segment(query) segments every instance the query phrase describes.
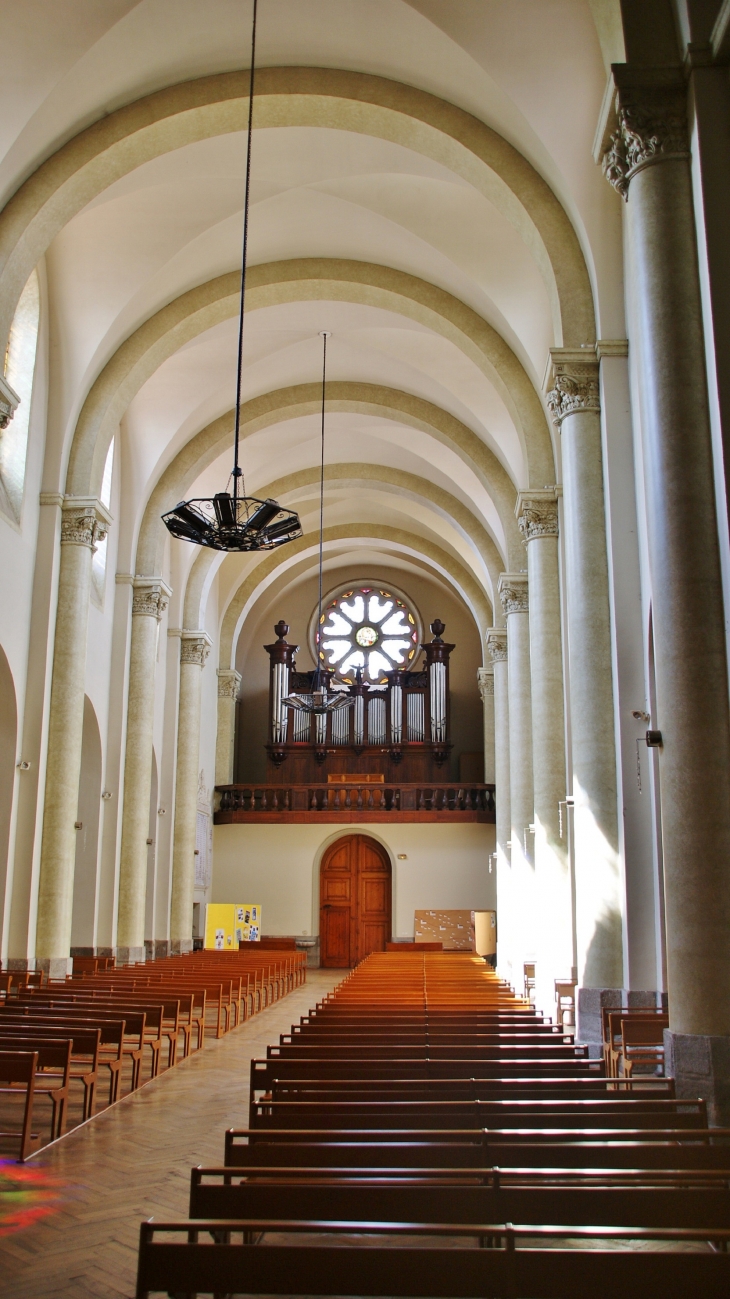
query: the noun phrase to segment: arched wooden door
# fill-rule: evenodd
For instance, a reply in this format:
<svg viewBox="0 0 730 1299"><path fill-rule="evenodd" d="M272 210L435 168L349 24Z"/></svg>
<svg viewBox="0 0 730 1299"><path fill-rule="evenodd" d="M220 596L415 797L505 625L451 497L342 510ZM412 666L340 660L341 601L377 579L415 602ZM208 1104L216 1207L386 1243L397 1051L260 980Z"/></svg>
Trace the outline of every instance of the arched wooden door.
<svg viewBox="0 0 730 1299"><path fill-rule="evenodd" d="M321 865L320 890L320 924L321 966L343 968L353 966L373 951L383 951L391 936L391 866L386 852L375 840L363 835L351 835L338 840L325 852Z"/></svg>

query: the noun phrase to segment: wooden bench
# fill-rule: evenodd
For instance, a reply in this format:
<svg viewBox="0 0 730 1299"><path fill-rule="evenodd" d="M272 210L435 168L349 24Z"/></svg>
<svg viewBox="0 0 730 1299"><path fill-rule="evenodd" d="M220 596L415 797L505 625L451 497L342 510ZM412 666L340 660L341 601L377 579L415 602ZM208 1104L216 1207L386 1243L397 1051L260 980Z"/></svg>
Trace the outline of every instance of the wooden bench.
<svg viewBox="0 0 730 1299"><path fill-rule="evenodd" d="M464 1225L282 1221L256 1217L242 1222L216 1219L141 1224L136 1299L147 1299L151 1293L279 1294L385 1296L421 1296L428 1299L533 1299L537 1296L558 1296L562 1299L611 1299L663 1292L675 1299L727 1299L730 1277L729 1231L646 1228L556 1228L498 1223ZM641 1243L659 1241L665 1248L654 1252L615 1248L620 1241ZM370 1236L368 1247L346 1252L337 1239ZM705 1253L691 1252L690 1246L710 1240L719 1248ZM481 1238L492 1239L494 1248L478 1248ZM571 1240L584 1243L586 1248L564 1248ZM614 1248L596 1248L596 1236ZM447 1247L432 1238L448 1237ZM278 1243L266 1241L273 1232ZM390 1242L379 1246L377 1237ZM333 1242L321 1240L324 1232Z"/></svg>
<svg viewBox="0 0 730 1299"><path fill-rule="evenodd" d="M129 1060L131 1067L130 1092L138 1087L143 1052L146 1017L144 1012L127 1012L125 1019L112 1019L113 1010L86 1013L81 1009L66 1010L56 1007L37 1007L32 1004L4 1008L0 1014L0 1029L6 1018L22 1029L22 1024L29 1021L42 1027L46 1024L61 1028L98 1028L101 1034L99 1061L101 1067L109 1068L110 1078L109 1104L114 1103L118 1099L124 1062Z"/></svg>
<svg viewBox="0 0 730 1299"><path fill-rule="evenodd" d="M38 1145L39 1137L32 1132L33 1107L35 1092L35 1082L38 1069L38 1051L1 1050L0 1055L0 1095L24 1098L22 1123L19 1131L0 1131L0 1138L19 1138L19 1162L24 1162L33 1147Z"/></svg>
<svg viewBox="0 0 730 1299"><path fill-rule="evenodd" d="M72 1039L69 1081L80 1081L83 1086L82 1121L86 1121L94 1112L96 1084L98 1080L101 1030L97 1027L82 1027L65 1025L41 1024L34 1022L10 1023L5 1016L0 1016L0 1050L35 1050L38 1043L54 1043Z"/></svg>
<svg viewBox="0 0 730 1299"><path fill-rule="evenodd" d="M45 1096L51 1101L52 1111L50 1130L52 1142L65 1133L70 1084L72 1039L52 1039L28 1033L23 1036L0 1038L0 1052L9 1057L20 1054L37 1059L34 1088L34 1100L39 1096ZM1 1090L7 1093L13 1090L13 1083Z"/></svg>

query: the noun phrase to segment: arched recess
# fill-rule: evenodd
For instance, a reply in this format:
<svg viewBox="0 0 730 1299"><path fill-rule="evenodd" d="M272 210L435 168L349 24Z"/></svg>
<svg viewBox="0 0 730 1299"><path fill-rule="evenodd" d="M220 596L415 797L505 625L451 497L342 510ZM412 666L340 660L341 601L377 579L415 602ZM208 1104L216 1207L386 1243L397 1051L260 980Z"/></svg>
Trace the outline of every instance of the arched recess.
<svg viewBox="0 0 730 1299"><path fill-rule="evenodd" d="M320 865L320 961L322 966L332 968L350 968L374 951L384 951L386 943L391 939L392 917L392 869L389 855L377 840L366 834L347 834L330 845L323 854Z"/></svg>
<svg viewBox="0 0 730 1299"><path fill-rule="evenodd" d="M514 513L516 490L501 464L479 437L460 421L431 403L407 393L379 385L332 381L327 388L327 411L371 414L405 424L428 434L447 447L472 470L494 502L505 539L506 563L511 572L523 568L524 548ZM233 414L228 412L204 428L185 445L161 475L151 493L140 525L135 566L137 573L154 574L160 573L167 533L159 518L180 499L192 482L231 444L233 433ZM321 409L321 384L298 385L268 393L244 403L241 409L241 439L285 420L315 414Z"/></svg>
<svg viewBox="0 0 730 1299"><path fill-rule="evenodd" d="M2 915L6 916L9 909L8 880L10 839L16 771L17 720L17 703L12 673L5 653L0 646L0 899L3 903Z"/></svg>
<svg viewBox="0 0 730 1299"><path fill-rule="evenodd" d="M158 818L157 814L158 800L158 767L156 754L153 747L152 758L149 811L148 843L144 931L145 937L146 959L155 959L155 940L157 936L157 892L156 869L157 839Z"/></svg>
<svg viewBox="0 0 730 1299"><path fill-rule="evenodd" d="M98 864L102 777L102 750L100 732L94 708L88 697L84 695L84 706L81 765L78 800L71 942L71 954L93 955L96 947L96 927L98 896Z"/></svg>
<svg viewBox="0 0 730 1299"><path fill-rule="evenodd" d="M590 280L577 236L562 205L536 170L511 144L480 120L444 100L410 86L370 74L326 68L261 68L257 76L255 128L305 126L349 131L395 142L438 161L477 189L512 223L530 250L545 282L552 310L555 345L575 346L596 341ZM36 170L9 201L0 219L0 339L4 343L15 306L28 275L57 233L83 207L117 179L155 157L192 142L244 129L248 107L248 71L213 75L173 85L108 114L69 141Z"/></svg>
<svg viewBox="0 0 730 1299"><path fill-rule="evenodd" d="M487 628L491 625L492 609L487 597L472 575L449 553L420 536L415 537L401 529L380 525L349 524L324 528L323 539L326 550L334 542L346 539L367 541L378 540L386 542L390 547L424 560L459 593L474 617L483 643ZM225 670L234 666L236 642L245 617L260 590L271 584L279 574L304 554L314 555L318 544L317 536L308 535L288 545L283 553L276 551L267 554L246 575L230 600L222 618L220 636L219 667Z"/></svg>
<svg viewBox="0 0 730 1299"><path fill-rule="evenodd" d="M523 449L529 486L541 486L556 479L550 431L541 401L523 366L507 343L483 318L451 294L410 274L370 263L339 259L296 259L253 266L247 273L247 311L288 302L312 300L337 300L389 310L408 317L452 342L481 370L501 396L513 420ZM149 318L121 344L94 381L79 415L70 452L66 491L73 495L95 494L100 484L108 446L123 414L134 396L162 363L193 338L236 314L239 304L240 274L227 273L186 292Z"/></svg>

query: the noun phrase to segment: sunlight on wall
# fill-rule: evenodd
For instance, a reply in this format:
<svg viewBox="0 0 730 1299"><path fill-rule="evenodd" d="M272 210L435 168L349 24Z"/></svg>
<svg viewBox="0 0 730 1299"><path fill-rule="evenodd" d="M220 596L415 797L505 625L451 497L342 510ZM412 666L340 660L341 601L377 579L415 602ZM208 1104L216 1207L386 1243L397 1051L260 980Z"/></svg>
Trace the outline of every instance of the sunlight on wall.
<svg viewBox="0 0 730 1299"><path fill-rule="evenodd" d="M94 594L100 603L103 603L107 560L107 552L108 538L105 534L103 541L97 543L94 551L92 563L92 585ZM101 503L109 509L111 504L115 439L112 439L106 458L100 494Z"/></svg>
<svg viewBox="0 0 730 1299"><path fill-rule="evenodd" d="M19 405L7 428L0 432L0 482L4 490L0 494L0 505L16 522L20 521L24 485L31 401L37 349L40 307L39 278L35 269L29 278L21 295L11 327L5 365L5 377L20 399Z"/></svg>

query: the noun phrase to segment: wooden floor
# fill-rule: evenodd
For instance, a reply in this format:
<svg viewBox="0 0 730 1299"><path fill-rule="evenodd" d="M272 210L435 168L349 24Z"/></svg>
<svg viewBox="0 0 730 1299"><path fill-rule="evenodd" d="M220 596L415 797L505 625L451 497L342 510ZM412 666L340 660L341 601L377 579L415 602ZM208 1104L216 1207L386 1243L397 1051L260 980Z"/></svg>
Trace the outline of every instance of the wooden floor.
<svg viewBox="0 0 730 1299"><path fill-rule="evenodd" d="M134 1295L139 1221L150 1216L178 1219L187 1217L190 1170L194 1164L222 1164L224 1129L248 1124L249 1060L259 1055L344 976L340 970L310 970L305 984L273 1007L193 1056L35 1157L31 1165L44 1168L67 1184L64 1208L53 1217L16 1234L0 1238L0 1295L21 1299L87 1299L130 1298Z"/></svg>

